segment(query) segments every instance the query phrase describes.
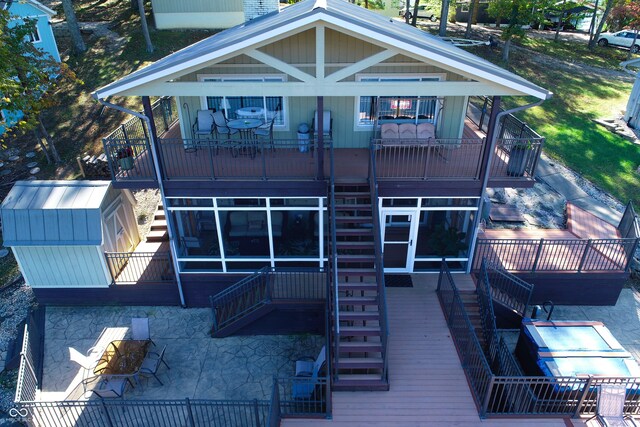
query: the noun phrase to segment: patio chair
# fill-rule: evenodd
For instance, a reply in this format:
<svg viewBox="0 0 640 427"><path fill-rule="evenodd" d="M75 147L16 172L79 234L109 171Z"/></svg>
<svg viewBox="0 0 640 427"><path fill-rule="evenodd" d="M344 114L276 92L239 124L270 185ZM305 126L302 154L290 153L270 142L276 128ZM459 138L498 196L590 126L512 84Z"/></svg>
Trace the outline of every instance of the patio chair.
<svg viewBox="0 0 640 427"><path fill-rule="evenodd" d="M323 110L323 136L331 140L332 138L332 122L331 111L327 110ZM311 131L312 134L315 134L317 123L318 125L318 114L316 110L314 113L314 117L312 122Z"/></svg>
<svg viewBox="0 0 640 427"><path fill-rule="evenodd" d="M431 123L419 123L417 126L417 138L420 140L427 140L431 138L435 138L435 125Z"/></svg>
<svg viewBox="0 0 640 427"><path fill-rule="evenodd" d="M399 138L399 128L397 123L385 123L381 125L381 134L380 136L383 144L386 142L397 143Z"/></svg>
<svg viewBox="0 0 640 427"><path fill-rule="evenodd" d="M398 125L399 134L399 138L405 140L409 140L414 143L417 137L416 130L416 125L413 123L402 123Z"/></svg>
<svg viewBox="0 0 640 427"><path fill-rule="evenodd" d="M150 341L155 347L155 343L150 338L149 318L132 318L131 323L131 336L133 340L141 340Z"/></svg>
<svg viewBox="0 0 640 427"><path fill-rule="evenodd" d="M318 372L324 364L326 360L326 349L324 345L320 351L316 359L308 358L301 360L296 361L295 369L295 376L312 376L314 372Z"/></svg>
<svg viewBox="0 0 640 427"><path fill-rule="evenodd" d="M213 117L215 126L215 131L217 135L225 135L228 140L231 136L239 133L240 132L236 129L228 127L227 120L224 115L223 111L217 111L213 113Z"/></svg>
<svg viewBox="0 0 640 427"><path fill-rule="evenodd" d="M198 110L196 120L192 127L193 135L195 139L206 138L212 138L214 130L214 123L213 112L210 110Z"/></svg>
<svg viewBox="0 0 640 427"><path fill-rule="evenodd" d="M273 150L274 148L273 133L273 129L274 125L277 115L274 115L271 119L257 128L253 130L255 136L259 143L264 142L268 144L268 148Z"/></svg>
<svg viewBox="0 0 640 427"><path fill-rule="evenodd" d="M598 387L598 393L596 409L596 418L600 424L607 427L624 426L639 426L630 416L624 416L624 407L626 395L626 386L619 384L603 384Z"/></svg>
<svg viewBox="0 0 640 427"><path fill-rule="evenodd" d="M84 392L90 391L101 398L123 398L127 385L133 386L133 384L128 376L108 376L95 376L82 381Z"/></svg>
<svg viewBox="0 0 640 427"><path fill-rule="evenodd" d="M138 372L138 374L143 375L151 375L162 385L163 385L162 381L157 377L157 372L161 363L163 363L169 370L170 368L164 359L164 354L166 350L166 344L159 353L155 352L148 352L144 359Z"/></svg>
<svg viewBox="0 0 640 427"><path fill-rule="evenodd" d="M95 368L98 362L104 351L104 348L99 346L94 346L89 349L84 356L80 351L72 347L68 347L69 352L70 360L80 365L83 369L83 378L86 378L86 374Z"/></svg>

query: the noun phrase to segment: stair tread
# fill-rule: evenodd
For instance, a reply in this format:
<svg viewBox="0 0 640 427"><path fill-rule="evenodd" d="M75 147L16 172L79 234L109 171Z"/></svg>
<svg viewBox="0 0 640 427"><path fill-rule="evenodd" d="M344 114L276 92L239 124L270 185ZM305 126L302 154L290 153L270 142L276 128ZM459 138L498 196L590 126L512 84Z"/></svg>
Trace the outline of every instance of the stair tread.
<svg viewBox="0 0 640 427"><path fill-rule="evenodd" d="M358 242L348 241L339 241L341 242L336 242L337 246L346 246L344 247L353 246L357 246L361 245L372 246L374 245L374 241L362 241Z"/></svg>
<svg viewBox="0 0 640 427"><path fill-rule="evenodd" d="M338 299L338 305L345 305L349 304L356 305L368 302L377 303L377 296L366 296L362 297L358 296L352 296L348 297L344 296L340 296Z"/></svg>
<svg viewBox="0 0 640 427"><path fill-rule="evenodd" d="M341 335L343 331L344 332L365 331L375 332L376 331L380 332L380 327L378 326L342 326L340 327Z"/></svg>
<svg viewBox="0 0 640 427"><path fill-rule="evenodd" d="M360 357L356 358L352 357L342 357L344 358L340 358L339 363L344 364L361 364L369 362L370 363L378 363L382 364L383 360L381 357L370 357L366 358Z"/></svg>
<svg viewBox="0 0 640 427"><path fill-rule="evenodd" d="M357 319L370 320L375 320L379 319L379 313L376 311L339 311L339 316L341 320L353 320Z"/></svg>
<svg viewBox="0 0 640 427"><path fill-rule="evenodd" d="M372 217L370 216L338 216L334 219L337 223L350 222L356 223L357 222L372 222Z"/></svg>
<svg viewBox="0 0 640 427"><path fill-rule="evenodd" d="M341 374L339 375L339 379L338 381L342 380L346 380L351 381L351 380L360 381L370 381L375 380L380 381L381 379L381 375L377 374Z"/></svg>
<svg viewBox="0 0 640 427"><path fill-rule="evenodd" d="M377 348L381 350L383 345L379 342L368 342L370 341L362 342L356 342L350 341L352 342L340 342L339 345L339 349L348 348L360 349L369 348ZM358 352L356 351L350 351L353 352Z"/></svg>
<svg viewBox="0 0 640 427"><path fill-rule="evenodd" d="M377 290L377 283L373 282L338 282L338 290Z"/></svg>

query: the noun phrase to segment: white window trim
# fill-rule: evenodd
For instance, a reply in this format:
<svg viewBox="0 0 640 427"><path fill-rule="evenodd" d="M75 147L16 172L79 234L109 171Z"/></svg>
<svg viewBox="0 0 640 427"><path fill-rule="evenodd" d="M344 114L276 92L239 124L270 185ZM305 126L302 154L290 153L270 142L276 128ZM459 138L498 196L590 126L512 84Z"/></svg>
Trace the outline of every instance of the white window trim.
<svg viewBox="0 0 640 427"><path fill-rule="evenodd" d="M197 74L197 78L199 82L204 82L211 79L218 79L230 81L237 80L255 79L276 78L281 78L283 83L287 81L287 74ZM274 124L274 129L281 131L289 131L288 108L288 98L284 93L282 96L281 114L283 118L283 125ZM207 100L207 96L221 96L219 95L206 95L201 97L200 96L201 109L205 110L208 109ZM266 96L263 96L264 101L266 106ZM224 98L227 95L223 95Z"/></svg>
<svg viewBox="0 0 640 427"><path fill-rule="evenodd" d="M446 73L391 73L387 74L383 73L359 73L355 75L356 82L359 82L366 78L393 79L400 79L431 78L436 78L440 81L446 81ZM359 124L360 104L360 96L357 97L355 97L354 110L354 131L369 131L373 130L373 124ZM422 95L422 97L429 97L429 95ZM416 95L415 97L420 97L420 95ZM373 97L377 95L369 95ZM438 119L436 115L436 123Z"/></svg>
<svg viewBox="0 0 640 427"><path fill-rule="evenodd" d="M200 270L180 271L181 274L213 274L228 273L232 274L243 273L254 273L255 269L239 270L235 269L228 271L227 266L228 262L240 264L244 262L261 262L268 263L271 267L275 267L277 263L290 262L298 262L317 263L319 268L323 268L324 264L328 261L324 252L323 239L327 238L321 233L324 228L324 214L328 208L324 205L325 197L235 197L232 199L266 199L266 206L218 206L218 198L214 197L170 197L166 199L200 199L213 200L213 206L183 207L165 207L169 212L176 211L205 211L214 212L217 226L218 241L220 245L220 255L207 257L177 257L178 263L185 262L220 262L223 270ZM275 256L273 248L273 239L271 227L271 211L314 211L319 213L319 252L317 257L309 258ZM225 257L224 248L222 241L222 228L220 224L219 211L259 211L267 213L268 227L269 232L268 236L270 253L269 257ZM317 199L317 206L281 206L271 207L271 199L284 199ZM220 197L220 199L228 199L231 197Z"/></svg>
<svg viewBox="0 0 640 427"><path fill-rule="evenodd" d="M42 42L42 38L38 28L37 23L36 24L34 27L34 30L31 34L30 32L31 42L33 44L38 44Z"/></svg>

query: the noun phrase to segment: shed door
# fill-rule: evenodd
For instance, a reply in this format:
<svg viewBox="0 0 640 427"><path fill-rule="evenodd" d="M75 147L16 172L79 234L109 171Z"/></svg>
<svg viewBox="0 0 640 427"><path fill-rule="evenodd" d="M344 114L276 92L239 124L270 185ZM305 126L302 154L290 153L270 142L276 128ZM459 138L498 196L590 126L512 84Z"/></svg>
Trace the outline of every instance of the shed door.
<svg viewBox="0 0 640 427"><path fill-rule="evenodd" d="M114 245L114 250L117 252L131 252L134 248L134 243L130 233L127 227L125 219L124 206L120 204L115 212L108 216L106 220L107 230L109 237Z"/></svg>

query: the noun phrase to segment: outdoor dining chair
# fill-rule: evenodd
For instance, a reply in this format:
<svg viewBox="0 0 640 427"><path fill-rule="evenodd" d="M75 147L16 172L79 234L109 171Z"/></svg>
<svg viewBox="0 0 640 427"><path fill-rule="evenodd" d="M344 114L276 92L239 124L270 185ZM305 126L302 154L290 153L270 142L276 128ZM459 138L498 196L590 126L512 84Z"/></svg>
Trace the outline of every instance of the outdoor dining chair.
<svg viewBox="0 0 640 427"><path fill-rule="evenodd" d="M151 375L162 385L163 385L162 381L157 377L157 372L162 362L169 370L170 368L164 359L164 355L166 350L166 344L160 352L148 352L144 359L138 372L138 374L145 375Z"/></svg>
<svg viewBox="0 0 640 427"><path fill-rule="evenodd" d="M90 391L101 398L123 398L127 385L134 386L128 376L95 376L82 381L84 392Z"/></svg>
<svg viewBox="0 0 640 427"><path fill-rule="evenodd" d="M320 351L316 359L308 358L296 361L295 368L295 376L312 376L314 372L319 372L319 371L326 360L326 349L324 345Z"/></svg>
<svg viewBox="0 0 640 427"><path fill-rule="evenodd" d="M274 125L277 115L274 115L272 119L261 125L252 131L259 142L263 142L267 144L268 148L272 150L274 149L273 130Z"/></svg>
<svg viewBox="0 0 640 427"><path fill-rule="evenodd" d="M193 135L195 139L199 139L203 137L211 138L213 134L214 128L214 121L213 112L210 110L198 110L196 120L192 128L193 130Z"/></svg>
<svg viewBox="0 0 640 427"><path fill-rule="evenodd" d="M132 318L131 325L132 323L131 334L133 340L137 340L150 341L155 347L155 344L150 337L149 318Z"/></svg>
<svg viewBox="0 0 640 427"><path fill-rule="evenodd" d="M300 360L296 361L296 376L292 385L292 397L297 400L306 400L311 399L318 383L318 379L319 373L326 360L326 349L324 345L315 361L311 360Z"/></svg>
<svg viewBox="0 0 640 427"><path fill-rule="evenodd" d="M213 117L215 126L215 130L216 134L221 135L226 135L227 138L230 138L231 136L239 133L238 129L230 128L227 124L227 120L224 115L222 111L217 111L213 113Z"/></svg>
<svg viewBox="0 0 640 427"><path fill-rule="evenodd" d="M596 411L596 418L602 425L607 427L626 426L639 426L631 417L624 415L624 408L626 396L626 386L623 384L601 384L598 388Z"/></svg>

